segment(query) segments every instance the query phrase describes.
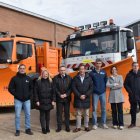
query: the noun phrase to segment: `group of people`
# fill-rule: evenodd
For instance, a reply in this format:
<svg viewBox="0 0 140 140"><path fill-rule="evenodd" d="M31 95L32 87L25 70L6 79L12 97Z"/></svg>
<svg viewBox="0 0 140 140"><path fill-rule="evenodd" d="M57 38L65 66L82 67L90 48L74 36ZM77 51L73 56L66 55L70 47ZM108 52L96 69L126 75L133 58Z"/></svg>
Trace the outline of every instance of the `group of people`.
<svg viewBox="0 0 140 140"><path fill-rule="evenodd" d="M129 96L130 105L131 123L127 128L132 128L136 126L136 120L137 104L140 103L140 74L139 65L137 62L133 62L132 66L132 70L127 74L124 83L123 81L123 77L117 73L117 67L113 66L110 71L111 75L109 78L106 73L102 68L102 61L99 59L96 60L95 68L89 73L87 73L84 65L80 65L78 74L73 79L68 75L66 73L66 66L60 66L59 70L59 74L52 79L49 73L46 68L43 69L40 76L33 87L33 81L26 75L26 67L23 63L19 67L17 75L12 78L9 84L9 92L14 96L15 110L15 123L16 131L15 136L20 136L20 114L23 107L25 115L25 134L33 135L30 124L30 114L31 104L30 99L32 95L33 95L36 106L40 113L40 122L43 134L46 134L50 132L49 124L50 122L50 112L53 108L56 103L56 109L57 127L56 132L60 132L62 129L63 112L64 112L65 128L66 132L70 132L70 108L71 94L73 91L74 97L74 107L76 110L76 128L72 131L75 133L81 131L81 120L84 115L84 131L90 131L89 124L89 111L91 103L91 96L92 98L92 127L95 131L99 126L105 129L109 129L106 123L106 87L110 88L110 92L108 101L111 105L112 113L112 120L113 128L116 129L118 128L122 130L124 126L123 115L123 109L124 97L122 91L123 84ZM99 100L100 101L101 117L101 122L98 126L97 119L97 109Z"/></svg>

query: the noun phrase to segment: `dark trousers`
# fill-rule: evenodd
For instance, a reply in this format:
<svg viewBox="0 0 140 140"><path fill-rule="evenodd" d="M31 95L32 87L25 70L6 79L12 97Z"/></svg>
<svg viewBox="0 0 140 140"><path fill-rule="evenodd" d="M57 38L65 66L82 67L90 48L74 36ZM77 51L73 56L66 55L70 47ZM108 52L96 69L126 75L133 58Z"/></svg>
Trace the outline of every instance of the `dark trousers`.
<svg viewBox="0 0 140 140"><path fill-rule="evenodd" d="M136 125L136 120L137 106L137 102L130 102L130 108L131 120L131 124L132 124Z"/></svg>
<svg viewBox="0 0 140 140"><path fill-rule="evenodd" d="M120 126L124 126L123 117L123 103L111 103L112 114L113 124L114 125Z"/></svg>
<svg viewBox="0 0 140 140"><path fill-rule="evenodd" d="M66 128L69 128L69 123L70 113L69 109L70 107L70 103L68 102L56 102L56 108L57 122L57 127L60 128L62 127L62 115L64 110L65 124Z"/></svg>
<svg viewBox="0 0 140 140"><path fill-rule="evenodd" d="M138 109L140 112L140 102L138 102Z"/></svg>
<svg viewBox="0 0 140 140"><path fill-rule="evenodd" d="M45 111L47 110L40 110L40 120L41 128L44 129L49 130L50 116L50 110Z"/></svg>

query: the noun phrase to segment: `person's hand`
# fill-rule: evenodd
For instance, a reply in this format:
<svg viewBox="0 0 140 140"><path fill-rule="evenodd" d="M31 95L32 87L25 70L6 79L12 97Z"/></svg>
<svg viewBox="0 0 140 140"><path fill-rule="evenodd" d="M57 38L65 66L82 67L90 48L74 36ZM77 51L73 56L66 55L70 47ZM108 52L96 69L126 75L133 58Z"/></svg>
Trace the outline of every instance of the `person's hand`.
<svg viewBox="0 0 140 140"><path fill-rule="evenodd" d="M64 95L60 95L60 96L63 100L65 98Z"/></svg>
<svg viewBox="0 0 140 140"><path fill-rule="evenodd" d="M53 107L55 104L55 102L53 100L52 103Z"/></svg>
<svg viewBox="0 0 140 140"><path fill-rule="evenodd" d="M80 98L80 99L84 100L85 99L85 95L81 95Z"/></svg>
<svg viewBox="0 0 140 140"><path fill-rule="evenodd" d="M40 106L40 103L38 102L35 103L37 104L35 105Z"/></svg>
<svg viewBox="0 0 140 140"><path fill-rule="evenodd" d="M83 100L85 100L86 96L84 94L83 96Z"/></svg>
<svg viewBox="0 0 140 140"><path fill-rule="evenodd" d="M118 83L114 83L114 85L115 87L119 85Z"/></svg>
<svg viewBox="0 0 140 140"><path fill-rule="evenodd" d="M66 94L62 94L64 95L64 99L65 98L68 96Z"/></svg>

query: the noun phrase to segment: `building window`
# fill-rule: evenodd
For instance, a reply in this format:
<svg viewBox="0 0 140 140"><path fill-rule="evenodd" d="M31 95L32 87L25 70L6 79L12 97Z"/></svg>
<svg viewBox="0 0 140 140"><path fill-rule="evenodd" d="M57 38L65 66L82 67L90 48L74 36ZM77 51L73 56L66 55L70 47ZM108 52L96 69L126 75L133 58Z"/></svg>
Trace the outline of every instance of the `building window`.
<svg viewBox="0 0 140 140"><path fill-rule="evenodd" d="M50 44L48 45L51 46L52 46L52 41L45 41Z"/></svg>
<svg viewBox="0 0 140 140"><path fill-rule="evenodd" d="M35 39L34 39L36 44L39 45L41 45L46 42L50 45L48 46L52 46L52 41L43 40Z"/></svg>
<svg viewBox="0 0 140 140"><path fill-rule="evenodd" d="M57 43L59 44L55 47L62 48L62 43Z"/></svg>
<svg viewBox="0 0 140 140"><path fill-rule="evenodd" d="M32 45L30 44L17 43L17 51L16 49L17 55L17 59L21 60L24 59L25 59L32 56Z"/></svg>
<svg viewBox="0 0 140 140"><path fill-rule="evenodd" d="M138 36L140 36L140 22L138 25Z"/></svg>
<svg viewBox="0 0 140 140"><path fill-rule="evenodd" d="M138 37L138 24L137 24L133 26L133 30L135 38L137 35Z"/></svg>

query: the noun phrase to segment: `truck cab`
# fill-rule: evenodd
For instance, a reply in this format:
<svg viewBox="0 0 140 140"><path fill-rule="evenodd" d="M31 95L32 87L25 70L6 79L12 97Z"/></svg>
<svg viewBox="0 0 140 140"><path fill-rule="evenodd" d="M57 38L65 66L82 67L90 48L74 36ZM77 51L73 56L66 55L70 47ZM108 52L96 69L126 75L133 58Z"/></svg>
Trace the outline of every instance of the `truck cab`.
<svg viewBox="0 0 140 140"><path fill-rule="evenodd" d="M18 68L20 64L24 64L26 67L26 74L31 77L34 82L38 77L42 67L46 67L52 76L53 76L58 73L59 66L61 63L61 49L59 48L54 47L50 47L48 43L45 42L44 44L36 45L34 40L30 38L12 36L7 32L0 32L0 107L14 106L14 99L12 95L8 92L8 86L10 81L13 76L15 76L18 71Z"/></svg>
<svg viewBox="0 0 140 140"><path fill-rule="evenodd" d="M73 34L69 35L63 45L63 54L64 62L67 68L71 71L76 71L81 64L84 64L87 69L91 69L94 67L96 58L100 58L102 61L104 66L106 66L113 63L118 62L130 56L134 58L133 59L135 62L137 59L136 53L135 44L133 33L133 31L127 28L123 28L112 23L107 24L107 21L101 21L103 22L98 22L93 24L89 24L84 26L80 26Z"/></svg>
<svg viewBox="0 0 140 140"><path fill-rule="evenodd" d="M17 74L19 64L25 64L26 66L26 70L27 74L36 73L36 65L35 48L35 43L33 39L16 37L1 37L0 40L0 106L13 106L14 103L13 96L9 94L8 89L9 82L13 76Z"/></svg>

